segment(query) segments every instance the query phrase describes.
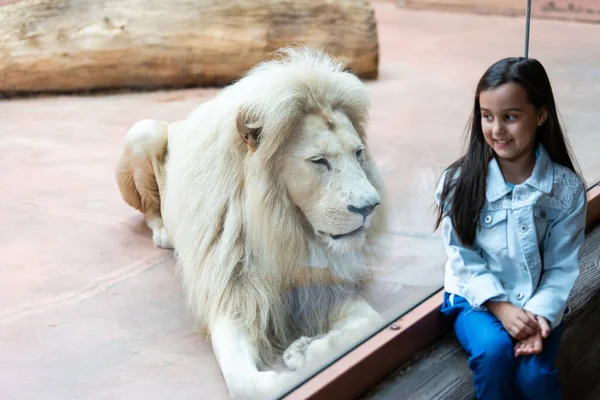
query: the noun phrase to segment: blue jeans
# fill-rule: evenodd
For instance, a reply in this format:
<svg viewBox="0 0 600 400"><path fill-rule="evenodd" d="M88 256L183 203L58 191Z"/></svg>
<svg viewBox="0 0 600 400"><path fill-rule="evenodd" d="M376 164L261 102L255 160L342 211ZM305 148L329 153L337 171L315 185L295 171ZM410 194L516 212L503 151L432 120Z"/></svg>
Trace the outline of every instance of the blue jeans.
<svg viewBox="0 0 600 400"><path fill-rule="evenodd" d="M537 355L514 357L514 346L516 342L506 331L499 320L488 311L475 311L463 297L454 295L453 305L450 301L450 295L445 293L441 312L452 320L457 339L469 357L469 366L474 374L474 383L477 399L489 400L504 399L508 400L519 399L535 399L552 400L561 398L561 391L554 363L559 344L562 325L555 328L543 342L543 352Z"/></svg>

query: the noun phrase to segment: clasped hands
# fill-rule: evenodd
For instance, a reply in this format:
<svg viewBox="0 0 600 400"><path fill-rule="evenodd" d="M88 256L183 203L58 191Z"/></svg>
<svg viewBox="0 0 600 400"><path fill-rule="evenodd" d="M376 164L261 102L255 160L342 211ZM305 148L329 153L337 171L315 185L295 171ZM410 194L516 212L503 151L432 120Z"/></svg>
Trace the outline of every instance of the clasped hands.
<svg viewBox="0 0 600 400"><path fill-rule="evenodd" d="M502 302L490 301L486 303L488 309L495 317L499 319L503 326L510 336L517 340L514 350L515 357L537 354L541 353L543 348L543 339L547 338L551 330L548 322L544 317L536 315L528 311L518 307L508 302Z"/></svg>

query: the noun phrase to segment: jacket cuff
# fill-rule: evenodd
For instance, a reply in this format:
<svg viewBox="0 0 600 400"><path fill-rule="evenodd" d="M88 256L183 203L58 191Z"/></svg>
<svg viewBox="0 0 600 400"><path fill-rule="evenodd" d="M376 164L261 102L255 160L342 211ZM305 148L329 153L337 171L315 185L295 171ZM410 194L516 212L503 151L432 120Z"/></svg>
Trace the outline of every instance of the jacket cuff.
<svg viewBox="0 0 600 400"><path fill-rule="evenodd" d="M552 309L549 305L549 303L545 303L541 304L541 301L535 301L538 299L532 298L529 302L524 305L523 309L527 310L536 315L544 317L548 322L551 329L555 328L561 323L562 319L566 306L566 305L558 309Z"/></svg>
<svg viewBox="0 0 600 400"><path fill-rule="evenodd" d="M471 279L464 289L465 293L465 297L473 309L484 309L483 304L492 298L496 300L498 299L506 298L506 293L498 278L491 273L486 273L477 276Z"/></svg>

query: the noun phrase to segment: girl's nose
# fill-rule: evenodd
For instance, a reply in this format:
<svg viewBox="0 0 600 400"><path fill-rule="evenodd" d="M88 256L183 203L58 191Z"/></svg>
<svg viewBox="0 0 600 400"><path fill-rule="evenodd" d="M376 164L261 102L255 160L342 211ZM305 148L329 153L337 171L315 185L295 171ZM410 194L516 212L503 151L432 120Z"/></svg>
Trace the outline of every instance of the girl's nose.
<svg viewBox="0 0 600 400"><path fill-rule="evenodd" d="M492 132L495 136L497 134L501 134L504 132L504 128L503 124L499 121L495 121L492 128Z"/></svg>

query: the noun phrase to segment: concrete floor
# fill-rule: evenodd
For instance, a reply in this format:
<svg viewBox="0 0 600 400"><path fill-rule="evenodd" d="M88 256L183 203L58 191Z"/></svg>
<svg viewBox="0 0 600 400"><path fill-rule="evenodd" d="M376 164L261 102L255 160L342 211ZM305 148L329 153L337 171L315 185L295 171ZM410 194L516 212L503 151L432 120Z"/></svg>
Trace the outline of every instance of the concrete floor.
<svg viewBox="0 0 600 400"><path fill-rule="evenodd" d="M113 166L126 130L135 121L148 117L171 120L180 118L217 92L211 88L83 97L64 96L0 101L0 186L2 193L0 216L0 382L0 399L143 398L214 399L226 398L227 393L209 344L201 341L190 324L170 253L154 248L140 215L121 201L113 176ZM394 242L390 256L391 271L381 276L369 292L369 297L387 318L394 318L441 285L444 254L437 236L432 233L432 195L440 171L459 156L475 85L486 68L500 58L523 54L524 21L513 18L401 10L391 1L375 1L381 49L380 79L368 83L373 102L369 132L372 149L385 175L394 208ZM598 113L600 109L600 25L533 20L530 56L540 59L549 72L562 117L588 184L600 180Z"/></svg>

